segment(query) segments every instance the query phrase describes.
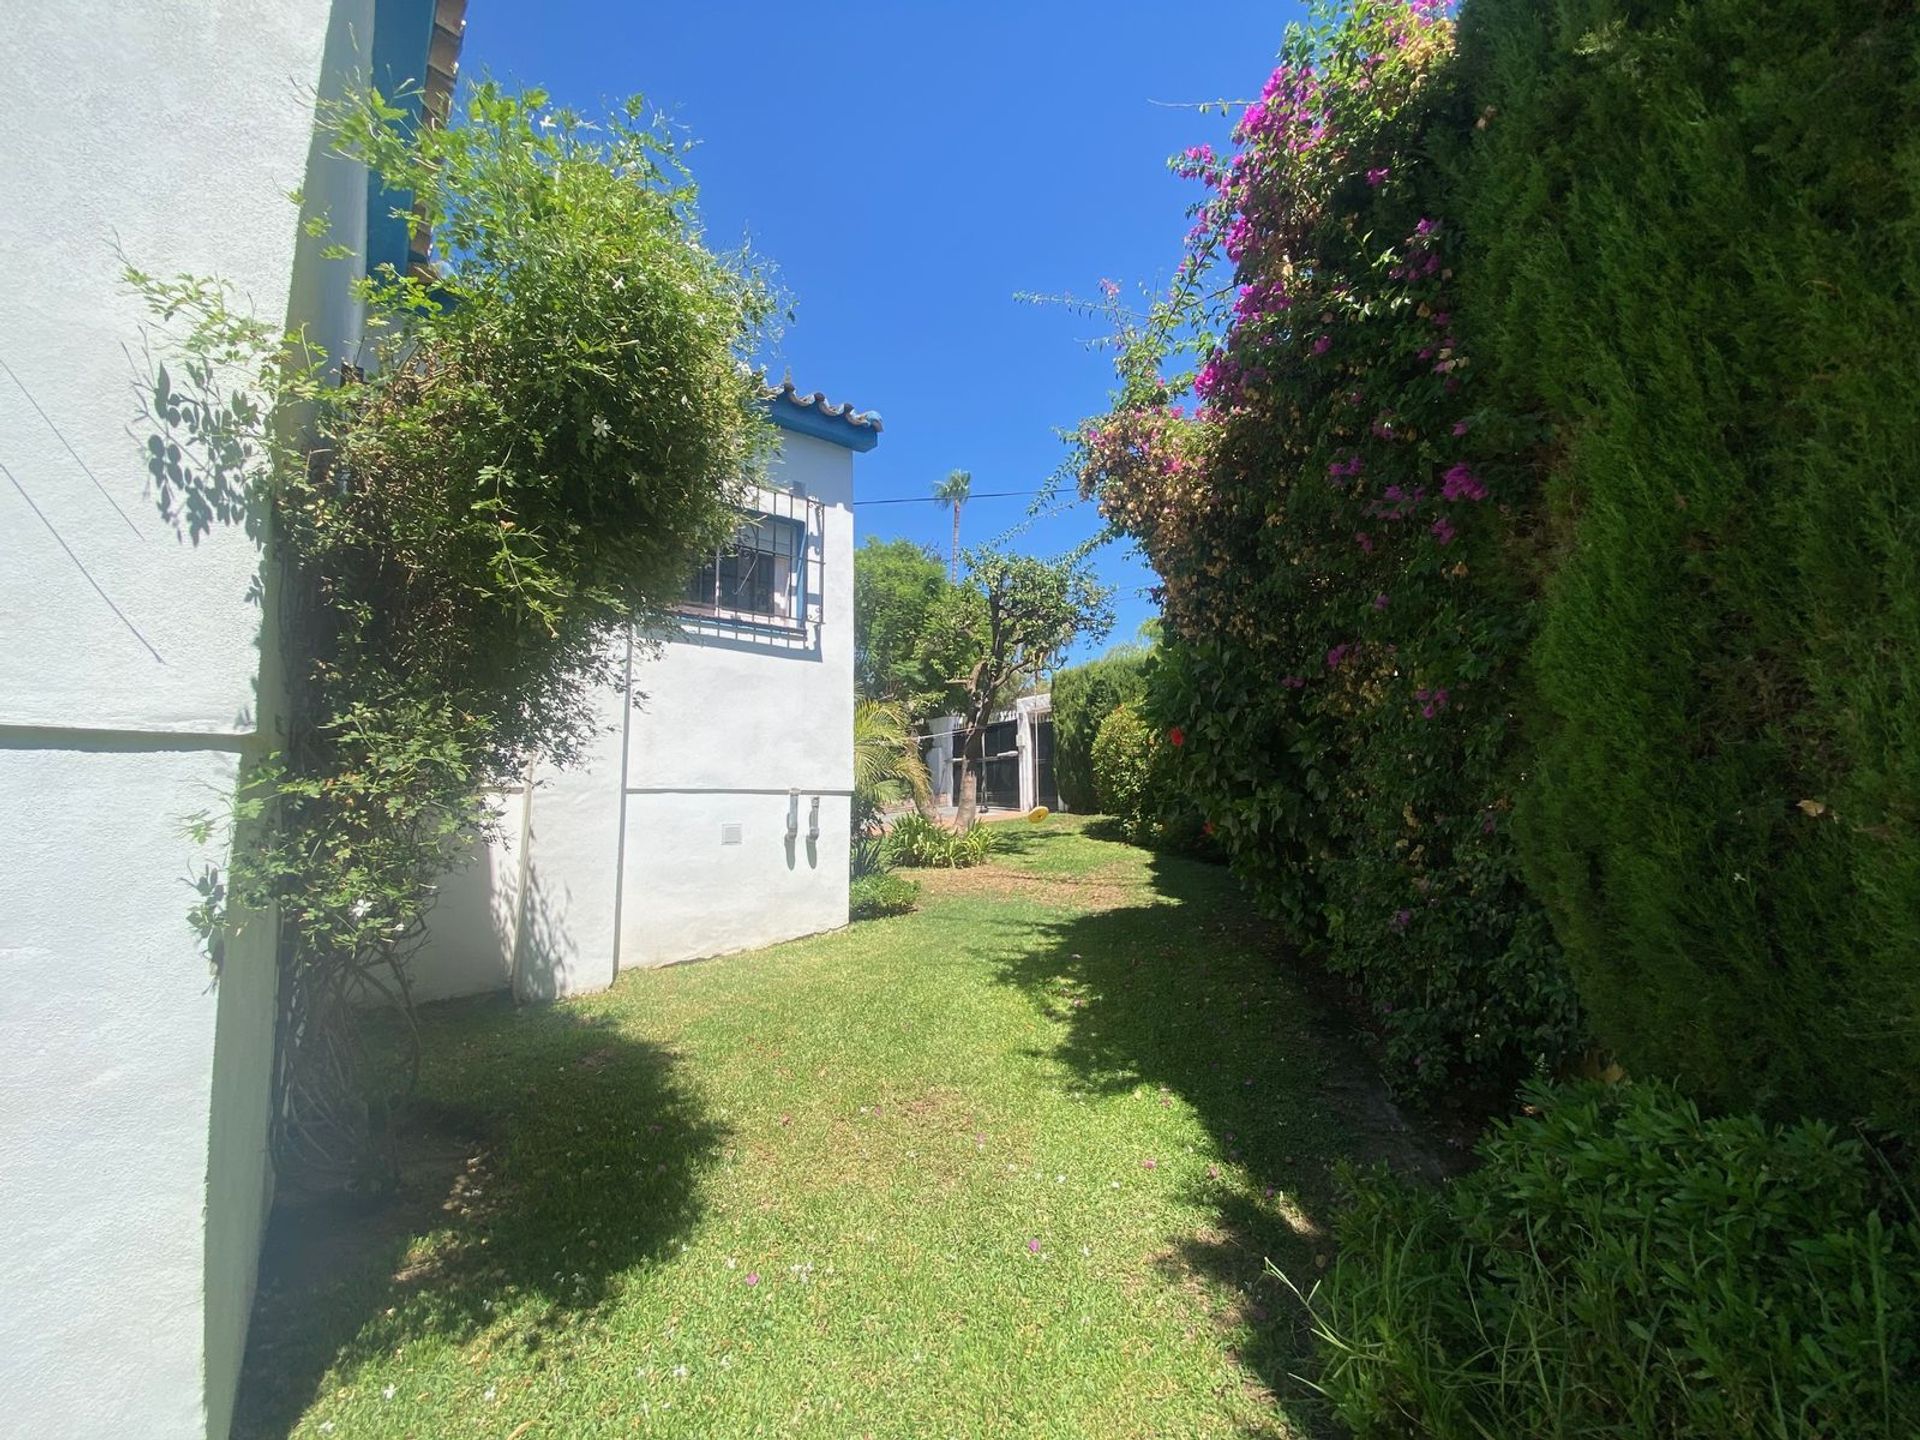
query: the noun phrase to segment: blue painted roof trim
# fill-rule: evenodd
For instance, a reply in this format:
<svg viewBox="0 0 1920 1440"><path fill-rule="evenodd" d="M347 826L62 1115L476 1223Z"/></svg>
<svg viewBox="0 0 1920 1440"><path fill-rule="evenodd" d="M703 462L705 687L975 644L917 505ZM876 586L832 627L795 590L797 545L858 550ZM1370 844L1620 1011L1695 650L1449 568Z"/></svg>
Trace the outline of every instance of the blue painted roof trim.
<svg viewBox="0 0 1920 1440"><path fill-rule="evenodd" d="M419 125L436 9L433 0L376 0L370 77L385 101L407 112L409 125ZM411 210L411 195L386 189L377 175L369 173L365 263L370 274L384 264L405 276L411 263L409 223L392 212Z"/></svg>
<svg viewBox="0 0 1920 1440"><path fill-rule="evenodd" d="M881 435L878 428L868 424L857 424L845 416L830 416L813 407L800 405L782 393L766 401L772 422L783 429L827 441L858 453L870 452L877 444Z"/></svg>

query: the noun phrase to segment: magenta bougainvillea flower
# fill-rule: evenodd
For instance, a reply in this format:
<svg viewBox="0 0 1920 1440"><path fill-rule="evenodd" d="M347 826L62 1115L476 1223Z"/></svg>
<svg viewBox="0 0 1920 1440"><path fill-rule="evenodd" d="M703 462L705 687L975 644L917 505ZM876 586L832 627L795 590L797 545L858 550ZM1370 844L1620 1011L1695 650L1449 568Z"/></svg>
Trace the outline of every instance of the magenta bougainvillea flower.
<svg viewBox="0 0 1920 1440"><path fill-rule="evenodd" d="M1444 475L1442 497L1449 501L1483 501L1489 494L1484 483L1465 462L1454 464Z"/></svg>
<svg viewBox="0 0 1920 1440"><path fill-rule="evenodd" d="M1367 170L1366 179L1369 186L1376 188L1385 183L1390 173L1390 167L1375 167Z"/></svg>

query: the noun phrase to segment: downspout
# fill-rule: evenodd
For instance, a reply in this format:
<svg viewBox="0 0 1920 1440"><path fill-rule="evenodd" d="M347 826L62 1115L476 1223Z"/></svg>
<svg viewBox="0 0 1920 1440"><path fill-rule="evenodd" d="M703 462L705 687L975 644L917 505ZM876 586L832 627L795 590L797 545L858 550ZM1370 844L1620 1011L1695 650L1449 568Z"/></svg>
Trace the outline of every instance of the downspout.
<svg viewBox="0 0 1920 1440"><path fill-rule="evenodd" d="M620 970L629 784L629 767L633 713L633 633L630 625L627 630L622 697L622 742L618 779L619 791L618 824L614 892L612 970L610 982L617 980Z"/></svg>
<svg viewBox="0 0 1920 1440"><path fill-rule="evenodd" d="M523 778L520 836L513 945L510 967L510 992L517 1003L524 1000L522 983L531 872L532 824L532 774L530 768Z"/></svg>

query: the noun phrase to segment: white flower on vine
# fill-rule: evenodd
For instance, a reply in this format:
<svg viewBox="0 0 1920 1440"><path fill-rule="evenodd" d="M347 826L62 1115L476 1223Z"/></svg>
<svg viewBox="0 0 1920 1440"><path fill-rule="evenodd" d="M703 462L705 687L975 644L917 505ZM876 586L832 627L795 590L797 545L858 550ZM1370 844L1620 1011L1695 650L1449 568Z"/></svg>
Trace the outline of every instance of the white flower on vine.
<svg viewBox="0 0 1920 1440"><path fill-rule="evenodd" d="M612 433L612 427L603 415L596 414L592 418L592 429L595 436L601 439L608 439Z"/></svg>

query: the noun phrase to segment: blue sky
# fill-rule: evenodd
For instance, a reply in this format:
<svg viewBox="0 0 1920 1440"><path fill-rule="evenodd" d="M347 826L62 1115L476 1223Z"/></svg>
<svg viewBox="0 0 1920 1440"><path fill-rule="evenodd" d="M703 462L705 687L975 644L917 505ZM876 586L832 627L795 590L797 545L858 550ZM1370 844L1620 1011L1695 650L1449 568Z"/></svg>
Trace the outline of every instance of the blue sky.
<svg viewBox="0 0 1920 1440"><path fill-rule="evenodd" d="M883 414L884 439L855 465L860 500L921 496L953 467L971 470L976 491L1036 490L1065 453L1055 431L1103 408L1111 377L1107 355L1084 347L1099 322L1016 301L1016 292L1093 294L1103 276L1133 287L1162 282L1176 262L1192 187L1169 176L1164 160L1190 143L1223 141L1221 118L1161 104L1256 95L1298 3L1038 3L779 5L622 3L618 0L471 0L462 72L545 89L588 114L639 91L700 142L692 157L710 242L728 249L744 238L775 264L797 312L770 361L802 386ZM915 538L945 553L951 517L931 503L856 507L860 535ZM1129 639L1154 610L1142 591L1152 572L1117 544L1099 553L1098 570L1118 590L1113 640ZM1035 553L1058 554L1100 528L1089 504L1035 523L1010 543ZM976 500L963 514L963 545L1000 536L1026 519L1027 499Z"/></svg>

